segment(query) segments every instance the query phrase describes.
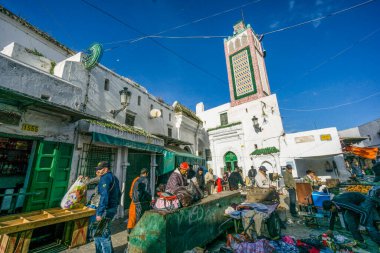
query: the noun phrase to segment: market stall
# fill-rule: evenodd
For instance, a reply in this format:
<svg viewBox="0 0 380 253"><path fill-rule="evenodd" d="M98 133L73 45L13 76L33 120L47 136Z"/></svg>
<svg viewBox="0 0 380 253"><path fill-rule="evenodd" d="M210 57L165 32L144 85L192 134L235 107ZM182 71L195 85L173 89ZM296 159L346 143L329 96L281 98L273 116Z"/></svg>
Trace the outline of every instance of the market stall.
<svg viewBox="0 0 380 253"><path fill-rule="evenodd" d="M88 217L95 214L95 210L90 208L85 207L81 208L68 210L59 208L54 208L19 214L6 216L0 218L0 253L17 252L27 252L38 249L42 244L46 247L60 245L71 248L85 244L86 242L88 223Z"/></svg>

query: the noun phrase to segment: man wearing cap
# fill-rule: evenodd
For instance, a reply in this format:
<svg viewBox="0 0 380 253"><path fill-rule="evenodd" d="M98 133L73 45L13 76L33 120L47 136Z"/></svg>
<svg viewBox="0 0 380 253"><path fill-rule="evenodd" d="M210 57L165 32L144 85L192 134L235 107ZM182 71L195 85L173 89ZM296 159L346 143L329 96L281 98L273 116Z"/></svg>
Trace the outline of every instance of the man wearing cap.
<svg viewBox="0 0 380 253"><path fill-rule="evenodd" d="M100 224L105 223L102 230L98 234L97 232L94 238L95 242L96 252L113 252L112 244L111 239L111 232L109 228L110 222L116 214L118 206L120 203L121 192L120 191L119 181L112 173L109 168L109 163L104 161L98 163L98 166L96 167L97 175L100 175L100 178L98 186L98 190L100 197L99 205L96 211L96 219Z"/></svg>
<svg viewBox="0 0 380 253"><path fill-rule="evenodd" d="M255 182L257 187L262 188L270 188L271 186L269 177L266 172L268 172L267 171L266 167L262 165L262 166L259 167L259 170L255 178Z"/></svg>
<svg viewBox="0 0 380 253"><path fill-rule="evenodd" d="M173 173L170 176L167 183L165 192L171 192L169 193L175 194L175 193L179 187L186 186L188 185L187 178L186 179L187 172L189 169L189 164L186 162L182 162L179 167L180 168L175 169Z"/></svg>
<svg viewBox="0 0 380 253"><path fill-rule="evenodd" d="M151 192L150 191L148 175L148 170L144 167L140 172L140 176L138 180L135 183L133 187L133 192L132 199L135 204L136 218L136 224L142 216L144 212L150 209L150 205L152 198Z"/></svg>
<svg viewBox="0 0 380 253"><path fill-rule="evenodd" d="M298 215L296 209L296 193L295 189L296 185L295 181L293 177L292 170L292 165L288 164L286 167L284 174L284 181L285 187L287 190L289 194L289 206L291 215L296 218Z"/></svg>

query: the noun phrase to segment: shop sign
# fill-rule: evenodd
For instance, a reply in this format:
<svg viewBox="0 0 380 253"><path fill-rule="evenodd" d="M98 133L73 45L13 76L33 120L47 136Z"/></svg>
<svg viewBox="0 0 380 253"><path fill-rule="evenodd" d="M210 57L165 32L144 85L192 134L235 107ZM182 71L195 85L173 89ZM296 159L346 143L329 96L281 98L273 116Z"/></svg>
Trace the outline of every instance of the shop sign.
<svg viewBox="0 0 380 253"><path fill-rule="evenodd" d="M38 132L39 130L39 126L27 124L22 124L21 130L26 131L34 132Z"/></svg>
<svg viewBox="0 0 380 253"><path fill-rule="evenodd" d="M320 140L323 141L331 141L332 139L331 134L323 134L321 135L320 136Z"/></svg>
<svg viewBox="0 0 380 253"><path fill-rule="evenodd" d="M298 143L313 142L315 141L315 139L313 135L311 135L307 136L295 137L295 142Z"/></svg>

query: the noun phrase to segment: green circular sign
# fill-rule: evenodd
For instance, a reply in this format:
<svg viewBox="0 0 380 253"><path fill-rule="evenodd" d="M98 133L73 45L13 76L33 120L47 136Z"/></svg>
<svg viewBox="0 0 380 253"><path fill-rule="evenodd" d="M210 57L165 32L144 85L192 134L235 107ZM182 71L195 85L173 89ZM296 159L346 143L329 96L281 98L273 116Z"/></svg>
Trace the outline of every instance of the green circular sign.
<svg viewBox="0 0 380 253"><path fill-rule="evenodd" d="M87 50L83 59L83 63L84 67L88 70L92 69L100 60L102 56L103 50L102 45L98 43L94 43L94 44L90 46Z"/></svg>

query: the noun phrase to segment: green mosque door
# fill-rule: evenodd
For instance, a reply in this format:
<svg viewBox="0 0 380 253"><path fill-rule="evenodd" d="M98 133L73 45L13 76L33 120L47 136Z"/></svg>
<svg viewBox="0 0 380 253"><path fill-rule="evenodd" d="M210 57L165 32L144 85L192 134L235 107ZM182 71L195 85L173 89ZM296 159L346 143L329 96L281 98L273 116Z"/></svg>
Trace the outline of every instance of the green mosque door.
<svg viewBox="0 0 380 253"><path fill-rule="evenodd" d="M237 156L232 152L230 151L226 153L224 157L225 165L225 171L228 171L226 170L231 169L231 171L234 171L237 167L238 169L238 163Z"/></svg>

